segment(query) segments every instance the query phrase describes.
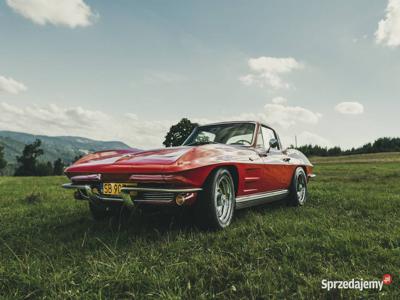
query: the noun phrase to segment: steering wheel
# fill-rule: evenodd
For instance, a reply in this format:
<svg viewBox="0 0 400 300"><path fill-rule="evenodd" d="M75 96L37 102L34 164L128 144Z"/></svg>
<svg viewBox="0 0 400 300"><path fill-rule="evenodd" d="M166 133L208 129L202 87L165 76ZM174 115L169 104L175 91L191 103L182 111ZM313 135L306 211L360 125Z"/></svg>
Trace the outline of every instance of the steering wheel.
<svg viewBox="0 0 400 300"><path fill-rule="evenodd" d="M252 143L247 140L241 139L243 140L239 140L231 144L241 144L242 145L246 143L249 145L252 145L250 144Z"/></svg>

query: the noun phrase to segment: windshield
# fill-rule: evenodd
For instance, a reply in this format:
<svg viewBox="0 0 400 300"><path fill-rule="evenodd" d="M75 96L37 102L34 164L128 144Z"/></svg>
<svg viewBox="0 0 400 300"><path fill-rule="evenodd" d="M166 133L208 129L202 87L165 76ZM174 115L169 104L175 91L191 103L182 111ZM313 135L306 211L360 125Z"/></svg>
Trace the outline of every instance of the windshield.
<svg viewBox="0 0 400 300"><path fill-rule="evenodd" d="M197 127L194 131L184 143L183 145L197 145L215 143L219 143L231 145L242 145L249 146L252 144L255 127L255 123L227 123L223 124L219 124L209 125Z"/></svg>

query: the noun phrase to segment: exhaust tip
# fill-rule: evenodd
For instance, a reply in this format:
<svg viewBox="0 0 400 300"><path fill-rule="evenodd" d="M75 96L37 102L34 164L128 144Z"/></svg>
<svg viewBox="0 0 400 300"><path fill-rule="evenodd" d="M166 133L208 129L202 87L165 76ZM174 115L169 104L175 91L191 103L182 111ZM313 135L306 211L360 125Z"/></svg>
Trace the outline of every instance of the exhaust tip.
<svg viewBox="0 0 400 300"><path fill-rule="evenodd" d="M196 193L192 192L188 192L184 193L180 193L176 195L175 200L176 204L179 206L181 206L187 203L188 201L188 203L193 200L196 196Z"/></svg>
<svg viewBox="0 0 400 300"><path fill-rule="evenodd" d="M183 205L185 203L186 199L185 195L183 194L178 194L175 199L176 204L179 206Z"/></svg>

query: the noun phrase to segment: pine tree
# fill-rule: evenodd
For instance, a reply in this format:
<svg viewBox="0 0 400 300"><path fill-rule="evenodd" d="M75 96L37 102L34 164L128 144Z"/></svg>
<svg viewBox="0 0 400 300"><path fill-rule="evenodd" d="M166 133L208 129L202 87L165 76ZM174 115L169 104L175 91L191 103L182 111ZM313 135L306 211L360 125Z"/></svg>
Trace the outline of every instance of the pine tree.
<svg viewBox="0 0 400 300"><path fill-rule="evenodd" d="M7 166L7 163L5 159L4 158L4 147L0 145L0 174L3 174L1 173L3 169Z"/></svg>
<svg viewBox="0 0 400 300"><path fill-rule="evenodd" d="M63 175L65 165L61 158L58 158L58 159L54 161L53 166L53 175Z"/></svg>
<svg viewBox="0 0 400 300"><path fill-rule="evenodd" d="M35 176L37 172L37 158L43 154L43 150L40 148L41 144L41 140L37 139L31 144L29 144L25 145L24 149L21 156L17 156L17 161L19 165L16 170L15 172L15 176Z"/></svg>

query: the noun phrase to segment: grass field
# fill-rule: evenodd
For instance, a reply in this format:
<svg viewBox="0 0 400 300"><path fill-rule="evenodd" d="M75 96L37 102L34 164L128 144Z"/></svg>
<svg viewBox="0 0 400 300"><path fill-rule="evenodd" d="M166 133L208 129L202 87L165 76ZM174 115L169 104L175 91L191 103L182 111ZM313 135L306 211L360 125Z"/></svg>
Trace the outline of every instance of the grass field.
<svg viewBox="0 0 400 300"><path fill-rule="evenodd" d="M73 201L72 192L63 190L58 186L66 180L62 177L42 178L0 178L0 298L10 299L127 298L192 298L217 299L246 298L297 298L301 299L320 298L364 298L400 299L400 154L383 154L377 159L353 156L331 160L315 158L317 176L310 186L310 199L304 208L287 207L281 203L238 212L230 228L221 232L201 232L184 217L172 217L166 214L142 216L135 212L128 220L98 223L92 221L85 203ZM362 279L367 280L380 280L385 272L394 275L393 283L379 292L375 290L321 290L321 279L340 280ZM40 194L37 198L28 197L32 192Z"/></svg>

